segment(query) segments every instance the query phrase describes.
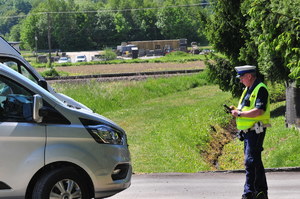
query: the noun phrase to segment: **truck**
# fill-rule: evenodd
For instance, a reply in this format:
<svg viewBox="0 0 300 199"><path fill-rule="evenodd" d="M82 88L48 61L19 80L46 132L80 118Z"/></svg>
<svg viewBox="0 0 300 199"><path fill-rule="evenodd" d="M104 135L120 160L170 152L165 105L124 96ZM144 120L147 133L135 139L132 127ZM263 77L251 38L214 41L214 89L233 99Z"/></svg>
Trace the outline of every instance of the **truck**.
<svg viewBox="0 0 300 199"><path fill-rule="evenodd" d="M130 48L130 52L131 52L131 48L136 47L137 47L139 52L139 56L147 56L160 55L164 55L172 51L187 51L187 39L174 39L170 40L158 40L138 41L134 41L122 42L121 46L118 47L120 50L123 45L123 48Z"/></svg>

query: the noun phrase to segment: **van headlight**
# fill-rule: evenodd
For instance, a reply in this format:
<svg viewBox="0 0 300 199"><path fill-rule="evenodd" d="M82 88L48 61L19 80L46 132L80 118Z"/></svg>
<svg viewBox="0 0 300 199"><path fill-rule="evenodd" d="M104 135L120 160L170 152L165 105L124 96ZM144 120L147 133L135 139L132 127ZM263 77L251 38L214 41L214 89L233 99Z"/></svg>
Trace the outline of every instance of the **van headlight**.
<svg viewBox="0 0 300 199"><path fill-rule="evenodd" d="M88 129L91 135L98 143L109 144L123 145L124 143L124 137L123 133L117 130L105 125L101 125L97 126L89 127Z"/></svg>

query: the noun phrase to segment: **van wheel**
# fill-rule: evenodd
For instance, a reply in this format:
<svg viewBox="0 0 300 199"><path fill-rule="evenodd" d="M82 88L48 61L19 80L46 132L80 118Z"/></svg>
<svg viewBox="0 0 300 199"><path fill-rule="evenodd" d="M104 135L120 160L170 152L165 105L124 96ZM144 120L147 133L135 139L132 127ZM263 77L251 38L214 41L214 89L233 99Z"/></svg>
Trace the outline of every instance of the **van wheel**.
<svg viewBox="0 0 300 199"><path fill-rule="evenodd" d="M89 190L86 180L83 175L78 172L72 167L67 167L65 168L59 168L46 173L38 180L34 187L32 195L32 199L89 199L93 197Z"/></svg>

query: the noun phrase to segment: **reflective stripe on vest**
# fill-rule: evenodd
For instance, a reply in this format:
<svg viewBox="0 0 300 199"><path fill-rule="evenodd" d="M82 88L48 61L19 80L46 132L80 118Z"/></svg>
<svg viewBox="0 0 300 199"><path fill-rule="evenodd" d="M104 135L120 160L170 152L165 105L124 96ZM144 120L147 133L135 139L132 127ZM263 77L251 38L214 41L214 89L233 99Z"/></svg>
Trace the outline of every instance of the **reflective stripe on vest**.
<svg viewBox="0 0 300 199"><path fill-rule="evenodd" d="M269 96L268 99L266 109L263 114L257 117L252 118L248 117L237 117L236 120L237 125L237 129L241 130L245 130L253 127L255 123L259 122L259 121L263 123L265 125L270 123L270 109ZM239 101L238 109L240 109L243 113L243 111L247 111L251 110L255 108L255 104L259 89L264 86L267 90L267 86L263 83L259 83L252 92L249 99L250 103L250 106L245 106L241 109L241 104L247 92L248 88L245 89Z"/></svg>

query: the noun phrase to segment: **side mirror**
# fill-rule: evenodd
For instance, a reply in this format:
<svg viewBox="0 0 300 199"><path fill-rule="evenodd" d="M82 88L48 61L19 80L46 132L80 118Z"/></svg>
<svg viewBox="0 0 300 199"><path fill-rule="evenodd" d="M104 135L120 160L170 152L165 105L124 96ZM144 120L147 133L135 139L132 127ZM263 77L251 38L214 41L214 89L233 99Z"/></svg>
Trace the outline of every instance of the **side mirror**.
<svg viewBox="0 0 300 199"><path fill-rule="evenodd" d="M39 112L40 110L43 106L43 101L42 97L38 94L36 94L32 97L34 97L33 102L33 120L37 123L41 123L43 118L44 117L40 116Z"/></svg>
<svg viewBox="0 0 300 199"><path fill-rule="evenodd" d="M48 90L48 83L44 80L38 80L38 84L43 88L46 90Z"/></svg>

